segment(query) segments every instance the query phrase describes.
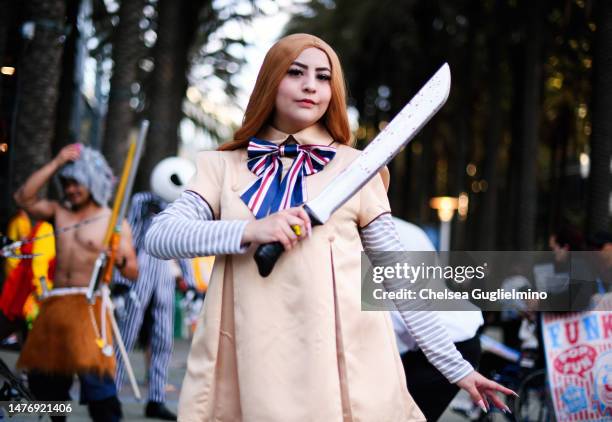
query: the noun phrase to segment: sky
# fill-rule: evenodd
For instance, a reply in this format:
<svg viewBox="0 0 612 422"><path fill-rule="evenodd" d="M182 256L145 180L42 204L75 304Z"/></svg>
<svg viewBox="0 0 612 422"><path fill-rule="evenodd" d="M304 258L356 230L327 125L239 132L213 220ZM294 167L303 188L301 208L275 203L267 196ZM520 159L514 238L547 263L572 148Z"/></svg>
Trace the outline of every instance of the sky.
<svg viewBox="0 0 612 422"><path fill-rule="evenodd" d="M264 13L260 16L256 17L248 24L241 25L234 22L226 25L219 31L227 36L242 36L250 45L238 52L244 56L246 62L237 73L233 79L239 90L236 100L229 98L225 93L220 83L206 79L200 78L198 74L206 70L195 68L192 74L192 83L187 92L188 99L193 103L197 103L205 112L213 114L226 125L236 126L240 124L245 109L259 69L268 50L278 39L291 15L291 9L300 3L294 0L261 0L257 3ZM192 121L185 118L181 124L181 136L184 141L181 155L187 155L201 149L211 149L216 146L215 142L203 131L195 126ZM245 2L245 13L250 8ZM231 137L231 131L227 130L226 136Z"/></svg>
<svg viewBox="0 0 612 422"><path fill-rule="evenodd" d="M189 76L189 87L186 93L189 107L200 115L208 116L206 120L220 122L221 133L229 139L232 133L230 127L239 126L260 66L267 51L280 36L293 11L301 7L310 0L255 0L263 13L243 25L232 21L220 28L219 33L227 36L242 37L250 44L244 48L235 46L232 52L243 56L246 63L234 74L233 81L239 88L237 98L231 98L226 94L220 81L207 77L211 71L210 66L202 65L194 66ZM180 135L182 139L181 154L187 156L198 150L215 148L216 144L206 132L197 126L189 119L183 119L180 126ZM109 83L107 78L96 79L97 59L85 56L82 91L90 100L95 102L95 94L96 84L100 84L103 91L108 93ZM215 7L222 12L233 6L235 12L247 14L252 11L251 2L246 0L214 0ZM116 0L105 0L109 11L115 11L119 7ZM81 30L88 33L94 30L81 20ZM217 41L213 34L207 48L214 49ZM98 41L93 35L87 45L92 49ZM108 72L111 62L107 60L101 64ZM83 16L87 16L89 7L83 10ZM133 91L138 90L140 86L133 86ZM150 8L146 13L150 13L154 10Z"/></svg>
<svg viewBox="0 0 612 422"><path fill-rule="evenodd" d="M276 7L269 7L268 11L271 15L267 16L256 17L253 21L249 32L247 28L247 39L253 44L245 50L246 64L239 73L238 80L242 90L239 100L239 104L242 108L246 107L248 100L248 96L254 85L257 73L263 61L265 55L268 50L278 39L290 17L290 9L293 4L292 0L280 0L270 3L276 3Z"/></svg>
<svg viewBox="0 0 612 422"><path fill-rule="evenodd" d="M310 0L258 0L259 7L263 10L264 14L255 18L247 25L241 26L234 23L222 28L226 35L243 36L250 44L243 52L246 62L235 77L235 81L239 88L237 99L230 99L223 91L222 86L215 86L214 81L201 79L202 83L206 85L198 87L197 77L187 92L187 97L191 100L191 94L195 94L194 102L205 111L216 115L221 121L229 126L236 126L240 125L251 91L254 86L257 74L267 51L278 39L282 33L292 14L303 9ZM201 149L214 149L218 145L204 131L200 129L189 119L184 119L181 125L182 154L187 156ZM349 123L352 130L356 130L358 126L358 111L352 107L348 107ZM232 133L228 128L225 138L230 139ZM216 0L220 2L231 2L234 0ZM194 74L198 74L198 69L194 69Z"/></svg>

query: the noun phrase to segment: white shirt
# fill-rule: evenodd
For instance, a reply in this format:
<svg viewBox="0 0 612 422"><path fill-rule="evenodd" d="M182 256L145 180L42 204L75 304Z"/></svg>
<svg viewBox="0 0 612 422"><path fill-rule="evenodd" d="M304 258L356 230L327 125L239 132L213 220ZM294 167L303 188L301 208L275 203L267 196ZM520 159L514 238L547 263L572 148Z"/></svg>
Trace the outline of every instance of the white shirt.
<svg viewBox="0 0 612 422"><path fill-rule="evenodd" d="M484 322L481 311L435 311L442 326L448 333L451 341L455 343L467 340L475 336L478 329ZM392 217L401 241L406 251L435 251L435 248L424 231L420 228L413 224L395 217ZM414 338L410 335L406 326L399 312L393 311L391 315L399 351L402 354L410 350L417 350L418 346Z"/></svg>

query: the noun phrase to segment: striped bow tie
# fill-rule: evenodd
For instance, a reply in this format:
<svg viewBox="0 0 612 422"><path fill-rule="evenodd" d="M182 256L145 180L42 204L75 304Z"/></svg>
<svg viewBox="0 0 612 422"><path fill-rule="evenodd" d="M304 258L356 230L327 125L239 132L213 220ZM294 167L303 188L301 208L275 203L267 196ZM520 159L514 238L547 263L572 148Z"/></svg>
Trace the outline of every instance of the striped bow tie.
<svg viewBox="0 0 612 422"><path fill-rule="evenodd" d="M337 150L333 147L317 145L284 144L279 146L271 142L252 137L249 141L247 166L258 178L242 192L241 198L258 220L277 211L303 204L306 200L306 194L303 181L305 176L317 173L335 156ZM281 176L283 167L280 156L295 157L294 161L284 177ZM291 136L287 140L295 140Z"/></svg>

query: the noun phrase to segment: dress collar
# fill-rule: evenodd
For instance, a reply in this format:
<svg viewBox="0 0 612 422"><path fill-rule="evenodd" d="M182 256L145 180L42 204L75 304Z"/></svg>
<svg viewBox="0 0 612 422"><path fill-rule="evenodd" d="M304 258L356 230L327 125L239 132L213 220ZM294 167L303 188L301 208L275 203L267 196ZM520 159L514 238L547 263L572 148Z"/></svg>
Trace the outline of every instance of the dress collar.
<svg viewBox="0 0 612 422"><path fill-rule="evenodd" d="M270 125L268 125L259 132L256 137L262 139L278 144L285 142L290 135L301 145L319 145L330 146L334 141L331 136L323 125L318 123L292 134L288 134L277 129Z"/></svg>

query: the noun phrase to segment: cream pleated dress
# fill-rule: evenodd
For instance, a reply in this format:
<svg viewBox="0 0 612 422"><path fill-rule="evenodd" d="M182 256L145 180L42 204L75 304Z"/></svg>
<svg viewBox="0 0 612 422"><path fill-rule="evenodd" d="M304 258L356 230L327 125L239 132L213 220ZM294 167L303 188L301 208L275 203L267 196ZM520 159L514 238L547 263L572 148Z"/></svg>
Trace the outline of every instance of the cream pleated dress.
<svg viewBox="0 0 612 422"><path fill-rule="evenodd" d="M254 247L242 254L219 256L215 263L203 310L193 341L179 403L179 420L189 422L203 421L246 422L330 422L353 421L389 422L426 420L408 392L388 312L363 312L360 303L360 254L362 247L358 230L391 209L381 178L376 176L344 205L323 225L314 228L311 237L299 242L294 249L282 255L269 277L260 277L253 259ZM216 220L245 220L255 218L239 196L256 177L246 166L246 149L232 151L200 153L197 162L197 173L189 188L199 194L212 210ZM305 178L307 196L312 199L360 154L358 150L336 143L322 126L315 125L293 135L299 143L337 146L336 157L321 171ZM257 137L275 142L285 140L287 135L268 127Z"/></svg>

